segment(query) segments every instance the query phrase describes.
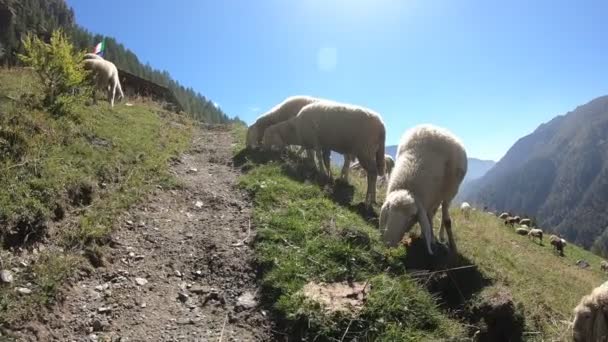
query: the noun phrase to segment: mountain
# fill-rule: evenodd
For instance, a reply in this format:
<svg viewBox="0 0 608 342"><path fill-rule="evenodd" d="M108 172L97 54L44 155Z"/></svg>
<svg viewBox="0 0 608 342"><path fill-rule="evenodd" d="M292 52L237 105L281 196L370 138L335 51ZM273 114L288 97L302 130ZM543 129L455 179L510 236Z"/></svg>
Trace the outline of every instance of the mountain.
<svg viewBox="0 0 608 342"><path fill-rule="evenodd" d="M475 158L468 158L468 170L464 180L463 179L463 184L479 178L486 174L495 164L495 162L491 160L483 160ZM338 153L332 151L331 158L331 163L341 168L344 160L342 155ZM396 145L385 146L385 153L391 155L395 160L398 146Z"/></svg>
<svg viewBox="0 0 608 342"><path fill-rule="evenodd" d="M501 160L483 177L470 183L460 196L478 205L486 205L492 209L536 217L541 226L563 234L566 238L587 248L593 247L595 251L605 255L608 250L608 234L603 234L608 225L608 143L608 95L595 99L569 112L541 125L532 133L518 140Z"/></svg>

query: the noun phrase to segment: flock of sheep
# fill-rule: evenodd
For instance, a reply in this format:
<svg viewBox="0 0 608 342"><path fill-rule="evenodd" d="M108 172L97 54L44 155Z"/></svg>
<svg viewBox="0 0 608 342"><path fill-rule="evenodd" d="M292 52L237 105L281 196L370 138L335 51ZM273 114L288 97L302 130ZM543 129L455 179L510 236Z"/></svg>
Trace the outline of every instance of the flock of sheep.
<svg viewBox="0 0 608 342"><path fill-rule="evenodd" d="M456 252L451 220L448 209L467 171L467 155L462 142L446 129L430 125L419 125L408 130L402 136L395 160L385 154L385 127L381 116L373 110L364 107L308 96L293 96L286 99L261 116L247 129L247 148L282 149L290 145L301 146L306 152L307 160L314 165L316 155L321 175L331 178L330 153L334 151L345 156L340 178L347 181L352 162L356 159L357 163L353 167L363 169L367 175L367 187L365 205L369 208L376 200L376 182L378 177L388 177L387 194L380 213L379 226L384 242L390 246L395 246L416 223L420 224L429 254L433 255L433 246L436 242L432 226L433 218L438 208L442 206L442 219L439 237L442 241L447 232L451 252Z"/></svg>
<svg viewBox="0 0 608 342"><path fill-rule="evenodd" d="M90 53L84 54L84 67L86 70L90 70L95 82L95 86L99 89L107 92L108 99L112 107L114 106L114 102L117 89L121 100L125 97L120 82L117 67L111 62L96 54ZM93 93L93 99L96 103L95 93Z"/></svg>

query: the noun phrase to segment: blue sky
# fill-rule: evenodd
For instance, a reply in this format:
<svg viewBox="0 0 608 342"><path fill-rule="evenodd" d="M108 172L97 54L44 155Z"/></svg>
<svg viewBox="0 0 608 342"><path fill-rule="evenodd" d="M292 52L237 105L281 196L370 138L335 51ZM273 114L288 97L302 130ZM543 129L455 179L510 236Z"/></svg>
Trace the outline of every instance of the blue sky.
<svg viewBox="0 0 608 342"><path fill-rule="evenodd" d="M76 12L77 22L92 31L115 37L153 67L166 70L183 85L192 87L217 103L231 116L237 115L250 124L259 115L290 95L307 94L365 106L381 113L387 128L387 145L397 144L401 135L407 128L420 123L433 123L450 129L464 141L469 157L498 160L517 139L532 132L538 125L608 92L608 1L518 0L502 1L438 0L176 0L171 2L158 0L67 0Z"/></svg>

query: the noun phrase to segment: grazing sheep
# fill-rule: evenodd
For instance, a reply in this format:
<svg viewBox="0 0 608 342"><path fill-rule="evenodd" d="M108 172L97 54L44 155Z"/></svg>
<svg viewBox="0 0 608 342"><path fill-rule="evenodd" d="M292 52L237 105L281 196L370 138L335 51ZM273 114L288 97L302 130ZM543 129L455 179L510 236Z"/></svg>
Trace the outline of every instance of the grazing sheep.
<svg viewBox="0 0 608 342"><path fill-rule="evenodd" d="M320 100L303 107L296 117L270 127L264 135L263 142L265 147L273 146L280 147L291 144L303 146L315 150L320 161L320 168L322 173L331 179L331 171L329 161L331 150L343 154L345 158L342 174L346 179L352 157L356 157L363 168L367 173L367 190L365 204L369 208L376 198L376 183L378 175L383 176L385 169L385 140L386 130L381 116L372 110L363 107L326 100Z"/></svg>
<svg viewBox="0 0 608 342"><path fill-rule="evenodd" d="M102 59L84 59L84 69L93 71L91 72L96 81L96 85L99 89L106 90L112 107L114 106L114 101L117 88L119 92L120 99L124 98L124 94L120 82L117 68L112 62ZM95 93L93 93L93 98L96 103Z"/></svg>
<svg viewBox="0 0 608 342"><path fill-rule="evenodd" d="M528 218L524 218L519 221L520 226L521 225L524 225L531 226L531 220Z"/></svg>
<svg viewBox="0 0 608 342"><path fill-rule="evenodd" d="M600 269L603 271L608 271L608 262L604 260L603 259L600 263Z"/></svg>
<svg viewBox="0 0 608 342"><path fill-rule="evenodd" d="M504 222L505 225L511 225L509 226L514 227L514 225L516 222L515 218L510 216L506 217L506 218Z"/></svg>
<svg viewBox="0 0 608 342"><path fill-rule="evenodd" d="M538 238L540 242L539 242L542 246L542 242L543 232L541 229L531 229L528 234L528 237L534 241L534 238Z"/></svg>
<svg viewBox="0 0 608 342"><path fill-rule="evenodd" d="M469 219L471 208L470 204L466 202L463 202L460 207L461 211L466 219Z"/></svg>
<svg viewBox="0 0 608 342"><path fill-rule="evenodd" d="M509 215L509 214L505 212L504 212L500 214L499 217L501 219L505 219L510 216Z"/></svg>
<svg viewBox="0 0 608 342"><path fill-rule="evenodd" d="M525 224L521 224L520 227L523 228L529 229L530 227L529 226Z"/></svg>
<svg viewBox="0 0 608 342"><path fill-rule="evenodd" d="M104 60L104 58L96 54L92 53L86 53L83 58L84 59L95 59Z"/></svg>
<svg viewBox="0 0 608 342"><path fill-rule="evenodd" d="M520 223L521 219L520 216L514 216L513 219L514 223Z"/></svg>
<svg viewBox="0 0 608 342"><path fill-rule="evenodd" d="M303 107L319 100L320 99L310 96L299 95L288 97L265 113L258 117L256 121L248 128L246 136L246 146L250 148L254 148L260 145L262 142L266 129L275 124L286 121L296 116Z"/></svg>
<svg viewBox="0 0 608 342"><path fill-rule="evenodd" d="M384 176L381 177L381 179L386 179L390 178L390 172L391 174L393 167L394 169L395 162L393 158L389 155L385 153L385 172ZM350 166L350 170L357 171L361 172L364 171L361 165L357 160L355 163L354 163ZM354 159L356 158L350 158L352 159L350 160Z"/></svg>
<svg viewBox="0 0 608 342"><path fill-rule="evenodd" d="M414 224L418 222L425 237L428 253L433 255L431 245L434 241L432 224L434 215L441 204L442 220L439 238L444 241L444 230L447 230L451 251L455 253L456 249L449 212L450 203L458 191L460 185L467 172L467 156L463 143L448 130L431 125L419 125L409 130L402 136L399 146L394 170L390 178L385 202L382 206L379 221L379 227L383 235L383 239L388 246L396 246L405 232L409 231Z"/></svg>
<svg viewBox="0 0 608 342"><path fill-rule="evenodd" d="M561 256L564 256L564 254L565 240L555 235L551 235L550 238L550 243L554 248L555 251L559 252L560 257Z"/></svg>
<svg viewBox="0 0 608 342"><path fill-rule="evenodd" d="M523 227L520 227L516 228L516 233L520 235L528 235L530 231L528 228L521 226Z"/></svg>
<svg viewBox="0 0 608 342"><path fill-rule="evenodd" d="M574 309L573 332L573 342L585 342L606 341L608 337L608 281L597 287L589 294L582 297L579 303Z"/></svg>

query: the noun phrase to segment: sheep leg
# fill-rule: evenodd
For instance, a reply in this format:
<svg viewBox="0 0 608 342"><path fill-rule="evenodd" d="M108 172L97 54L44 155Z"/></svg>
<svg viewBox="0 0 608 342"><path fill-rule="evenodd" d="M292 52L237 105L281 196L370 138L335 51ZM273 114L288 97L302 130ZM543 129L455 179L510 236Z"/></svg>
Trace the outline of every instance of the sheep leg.
<svg viewBox="0 0 608 342"><path fill-rule="evenodd" d="M350 155L349 154L345 154L344 157L344 162L343 167L341 173L341 179L346 180L344 181L348 182L350 166L350 164L352 160Z"/></svg>
<svg viewBox="0 0 608 342"><path fill-rule="evenodd" d="M319 170L323 177L327 177L327 174L325 170L323 158L323 151L320 149L316 149L316 153L318 164Z"/></svg>
<svg viewBox="0 0 608 342"><path fill-rule="evenodd" d="M111 106L113 109L114 105L114 101L116 92L116 85L114 82L111 87L111 89L112 93L108 95L112 96L111 97Z"/></svg>
<svg viewBox="0 0 608 342"><path fill-rule="evenodd" d="M432 223L429 219L429 217L427 212L422 205L417 205L418 209L418 218L421 228L422 232L424 236L428 251L430 255L433 255L432 246L434 243Z"/></svg>
<svg viewBox="0 0 608 342"><path fill-rule="evenodd" d="M450 201L444 201L442 204L442 224L440 233L440 237L443 241L444 237L445 236L441 236L444 230L443 227L447 231L450 248L452 253L456 253L456 246L452 231L452 221L450 217L449 211Z"/></svg>
<svg viewBox="0 0 608 342"><path fill-rule="evenodd" d="M367 190L365 202L366 207L371 208L372 204L377 202L376 201L376 192L377 172L374 170L369 170L367 173Z"/></svg>
<svg viewBox="0 0 608 342"><path fill-rule="evenodd" d="M332 176L331 172L330 157L331 151L330 149L326 149L324 150L323 151L323 162L328 174L329 179L331 180Z"/></svg>

